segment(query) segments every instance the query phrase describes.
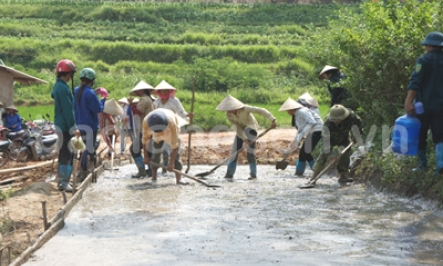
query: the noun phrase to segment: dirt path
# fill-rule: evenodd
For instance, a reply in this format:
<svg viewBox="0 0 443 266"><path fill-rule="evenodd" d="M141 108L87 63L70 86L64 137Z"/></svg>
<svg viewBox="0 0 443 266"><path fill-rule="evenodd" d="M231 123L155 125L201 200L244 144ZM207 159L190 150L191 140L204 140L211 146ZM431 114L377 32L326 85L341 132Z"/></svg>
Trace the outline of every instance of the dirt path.
<svg viewBox="0 0 443 266"><path fill-rule="evenodd" d="M3 239L0 238L0 249L10 245L13 259L34 242L43 231L42 208L42 201L46 201L48 215L48 219L52 218L63 205L63 196L56 186L56 182L45 182L46 177L50 175L51 168L48 166L42 169L26 171L14 176L25 176L23 189L15 192L11 198L0 202L0 231ZM200 133L192 134L191 144L191 164L217 164L228 157L235 136L235 132L221 132L219 133ZM286 148L295 133L295 129L276 129L271 131L257 143L257 159L259 164L273 164L281 158L279 150ZM182 162L186 166L187 160L188 134L181 134L182 143L181 150ZM130 158L129 147L131 142L128 137L126 148L123 157ZM239 156L239 164L247 163L245 154ZM0 265L7 265L7 257L4 251ZM12 162L5 167L12 168L25 165ZM0 180L11 178L12 174L0 175ZM116 141L117 150L120 150L120 142ZM103 140L99 151L105 147ZM294 164L295 158L290 158L290 163ZM31 162L26 165L37 164L41 162ZM2 193L9 193L4 188ZM67 193L68 201L71 195ZM117 154L116 158L122 156ZM105 151L102 155L106 155Z"/></svg>

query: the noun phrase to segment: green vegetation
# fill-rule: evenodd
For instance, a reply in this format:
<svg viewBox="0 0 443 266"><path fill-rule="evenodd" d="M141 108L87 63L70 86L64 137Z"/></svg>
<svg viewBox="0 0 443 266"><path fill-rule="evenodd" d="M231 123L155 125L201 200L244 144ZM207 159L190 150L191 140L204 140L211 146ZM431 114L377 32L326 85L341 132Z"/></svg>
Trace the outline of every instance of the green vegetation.
<svg viewBox="0 0 443 266"><path fill-rule="evenodd" d="M353 96L351 104L358 106L358 112L364 120L367 133L372 125L379 127L386 126L391 127L397 117L404 114L403 105L406 94L406 88L416 60L423 52L423 48L420 44L427 34L435 30L442 31L443 1L427 1L405 0L401 2L395 0L377 1L368 1L362 4L358 13L349 12L346 8L339 11L339 19L330 21L328 32L318 30L316 35L308 41L313 45L322 40L314 54L320 58L328 58L328 61L321 60L324 64L328 63L342 68L349 78L349 87ZM435 154L432 141L429 139L428 148L429 171L415 173L410 170L417 165L416 158L396 156L389 154L382 154L382 150L386 149L390 142L389 135L383 135L378 132L374 137L375 146L360 174L371 176L379 170L383 174L379 184L385 187L412 195L419 193L426 197L443 201L443 178L439 175L434 175L435 169Z"/></svg>
<svg viewBox="0 0 443 266"><path fill-rule="evenodd" d="M0 188L0 202L5 200L11 197L14 192L15 191L11 188L7 190L1 190Z"/></svg>
<svg viewBox="0 0 443 266"><path fill-rule="evenodd" d="M277 112L279 106L290 96L294 98L307 91L319 98L321 104L327 101L325 86L316 79L316 62L307 57L305 41L314 27L326 27L329 18L337 18L337 11L344 6L331 5L203 4L126 2L62 1L1 1L0 12L0 57L10 66L48 81L50 85L27 86L15 85L15 101L23 118L28 119L28 113L34 118L48 113L53 117L50 94L54 81L53 68L59 59L68 58L74 61L78 69L91 66L99 74L95 85L107 88L113 98L125 97L141 78L155 87L163 78L178 89L177 95L185 107L189 110L194 79L197 99L195 122L207 131L218 124L227 124L224 114L215 110L215 106L229 93L248 104L270 107L283 126L290 126L286 114ZM79 85L79 79L75 78L75 86ZM357 6L348 6L353 10Z"/></svg>
<svg viewBox="0 0 443 266"><path fill-rule="evenodd" d="M52 116L50 92L54 81L53 68L59 59L68 58L74 61L79 69L86 67L94 68L99 73L95 85L106 87L114 98L125 97L141 78L154 86L164 79L178 89L177 96L189 111L194 80L196 89L195 122L206 131L217 125L228 125L223 113L215 110L216 105L229 93L248 104L266 107L275 115L282 126L289 126L290 120L286 113L276 111L288 96L295 98L307 91L319 99L323 116L327 114L329 97L325 84L318 80L317 74L325 64L340 67L348 77L347 83L353 97L347 105L354 108L363 119L366 133L372 125L392 127L395 119L402 114L406 87L416 59L423 51L420 42L427 33L442 28L443 2L434 0L429 1L409 0L364 1L361 5L214 4L99 1L36 1L0 0L0 57L6 64L48 81L49 85L31 87L15 85L15 101L24 117L48 113ZM384 173L382 184L413 187L420 192L443 187L430 171L418 182L415 175L405 170L415 163L414 158L400 159L394 156L382 156L381 152L389 142L389 136L380 134L380 129L371 140L376 144L361 170L376 168ZM267 126L267 121L259 117L260 124ZM77 77L74 85L80 85Z"/></svg>

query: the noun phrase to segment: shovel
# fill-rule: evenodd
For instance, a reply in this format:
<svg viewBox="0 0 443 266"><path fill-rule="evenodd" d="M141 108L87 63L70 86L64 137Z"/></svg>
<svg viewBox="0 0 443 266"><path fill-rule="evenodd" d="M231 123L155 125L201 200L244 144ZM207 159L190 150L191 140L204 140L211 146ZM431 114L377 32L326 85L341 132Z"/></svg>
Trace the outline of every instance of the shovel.
<svg viewBox="0 0 443 266"><path fill-rule="evenodd" d="M214 187L212 188L222 187L219 185L214 185L206 183L206 182L195 177L187 174L175 169L173 169L173 172L180 174L186 177L204 185L207 187ZM151 161L150 164L155 167L160 168L162 168L166 170L167 167Z"/></svg>
<svg viewBox="0 0 443 266"><path fill-rule="evenodd" d="M113 134L112 137L112 144L111 159L111 174L113 173L114 169L113 165L114 161L114 156L115 140L115 134ZM116 170L118 170L117 168Z"/></svg>
<svg viewBox="0 0 443 266"><path fill-rule="evenodd" d="M187 169L186 167L185 173L189 173L188 172L190 168L191 147L192 130L190 130L188 134L188 144L187 157L188 155L187 162ZM195 79L194 77L193 84L192 98L191 103L190 112L193 113L195 97ZM192 116L190 119L189 127L191 127L192 126L193 118Z"/></svg>
<svg viewBox="0 0 443 266"><path fill-rule="evenodd" d="M245 149L247 148L244 146L236 152L232 154L226 159L209 171L208 171L194 175L200 178L203 178L208 175L211 174L222 165L226 163L228 161L233 158L235 158L235 156ZM255 139L251 141L250 145L254 144L256 141L270 131L273 128L267 128L267 129L258 135Z"/></svg>
<svg viewBox="0 0 443 266"><path fill-rule="evenodd" d="M282 160L276 162L276 170L285 170L287 167L289 163L289 162L285 160L292 154L292 152L288 152L290 153L286 154ZM303 146L305 139L304 137L301 141L300 146L301 147ZM296 152L299 153L299 152L300 151Z"/></svg>
<svg viewBox="0 0 443 266"><path fill-rule="evenodd" d="M341 155L345 153L346 151L352 147L353 143L352 141L346 148L342 150L338 157L332 160L331 161L314 179L310 180L307 184L300 187L298 188L303 189L307 189L314 188L315 186L316 181L326 172L340 159Z"/></svg>
<svg viewBox="0 0 443 266"><path fill-rule="evenodd" d="M276 162L276 170L285 170L287 167L289 163L287 160L286 162L287 156L288 158L291 153L290 151L288 154L286 154L282 160Z"/></svg>

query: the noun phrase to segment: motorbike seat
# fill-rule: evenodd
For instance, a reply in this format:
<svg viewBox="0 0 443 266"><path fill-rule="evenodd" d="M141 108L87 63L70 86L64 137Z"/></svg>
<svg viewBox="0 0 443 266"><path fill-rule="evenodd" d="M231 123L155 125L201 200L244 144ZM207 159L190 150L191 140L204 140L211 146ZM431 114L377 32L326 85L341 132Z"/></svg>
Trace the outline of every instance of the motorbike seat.
<svg viewBox="0 0 443 266"><path fill-rule="evenodd" d="M45 129L42 131L42 135L45 135L43 136L54 134L54 130L50 129Z"/></svg>
<svg viewBox="0 0 443 266"><path fill-rule="evenodd" d="M10 140L0 140L0 150L3 150L8 148L11 142Z"/></svg>
<svg viewBox="0 0 443 266"><path fill-rule="evenodd" d="M13 140L19 139L20 138L24 135L25 131L24 130L20 130L20 131L13 132L9 132L7 135L8 139Z"/></svg>
<svg viewBox="0 0 443 266"><path fill-rule="evenodd" d="M57 142L58 138L54 138L56 137L52 138L43 138L42 141L43 147L44 145L47 149L48 148L52 146Z"/></svg>

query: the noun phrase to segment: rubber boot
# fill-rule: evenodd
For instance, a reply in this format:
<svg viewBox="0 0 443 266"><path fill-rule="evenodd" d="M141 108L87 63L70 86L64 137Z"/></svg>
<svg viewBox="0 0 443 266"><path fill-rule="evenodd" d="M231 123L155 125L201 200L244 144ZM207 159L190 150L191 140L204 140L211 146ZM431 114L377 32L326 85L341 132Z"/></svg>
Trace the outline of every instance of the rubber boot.
<svg viewBox="0 0 443 266"><path fill-rule="evenodd" d="M228 162L227 168L227 172L225 176L225 178L232 179L236 171L237 163L238 162Z"/></svg>
<svg viewBox="0 0 443 266"><path fill-rule="evenodd" d="M85 170L82 169L80 172L80 174L78 178L77 177L77 182L80 183L81 183L85 180L89 173L89 171Z"/></svg>
<svg viewBox="0 0 443 266"><path fill-rule="evenodd" d="M308 163L310 167L312 171L313 169L313 167L315 163L315 160L312 160L308 162Z"/></svg>
<svg viewBox="0 0 443 266"><path fill-rule="evenodd" d="M59 165L59 171L60 169L59 175L60 181L59 186L59 190L62 190L66 192L72 192L73 190L71 186L69 184L70 178L72 171L72 166L70 165Z"/></svg>
<svg viewBox="0 0 443 266"><path fill-rule="evenodd" d="M347 173L340 173L339 176L338 182L341 183L353 182L353 179L349 177L349 174Z"/></svg>
<svg viewBox="0 0 443 266"><path fill-rule="evenodd" d="M255 163L251 163L249 164L250 172L250 177L247 179L252 180L257 178L257 164Z"/></svg>
<svg viewBox="0 0 443 266"><path fill-rule="evenodd" d="M426 171L427 169L427 161L426 150L419 150L417 154L419 161L418 167L412 169L412 171Z"/></svg>
<svg viewBox="0 0 443 266"><path fill-rule="evenodd" d="M295 174L299 176L302 176L305 170L306 166L306 162L304 160L303 162L299 160L297 160L296 168L296 172Z"/></svg>
<svg viewBox="0 0 443 266"><path fill-rule="evenodd" d="M147 173L145 169L145 166L142 155L138 157L134 158L135 163L138 169L138 173L134 175L132 175L132 178L138 178L142 179L143 178L147 175Z"/></svg>
<svg viewBox="0 0 443 266"><path fill-rule="evenodd" d="M443 142L442 142L435 144L436 156L436 161L437 165L436 172L438 174L443 175Z"/></svg>

